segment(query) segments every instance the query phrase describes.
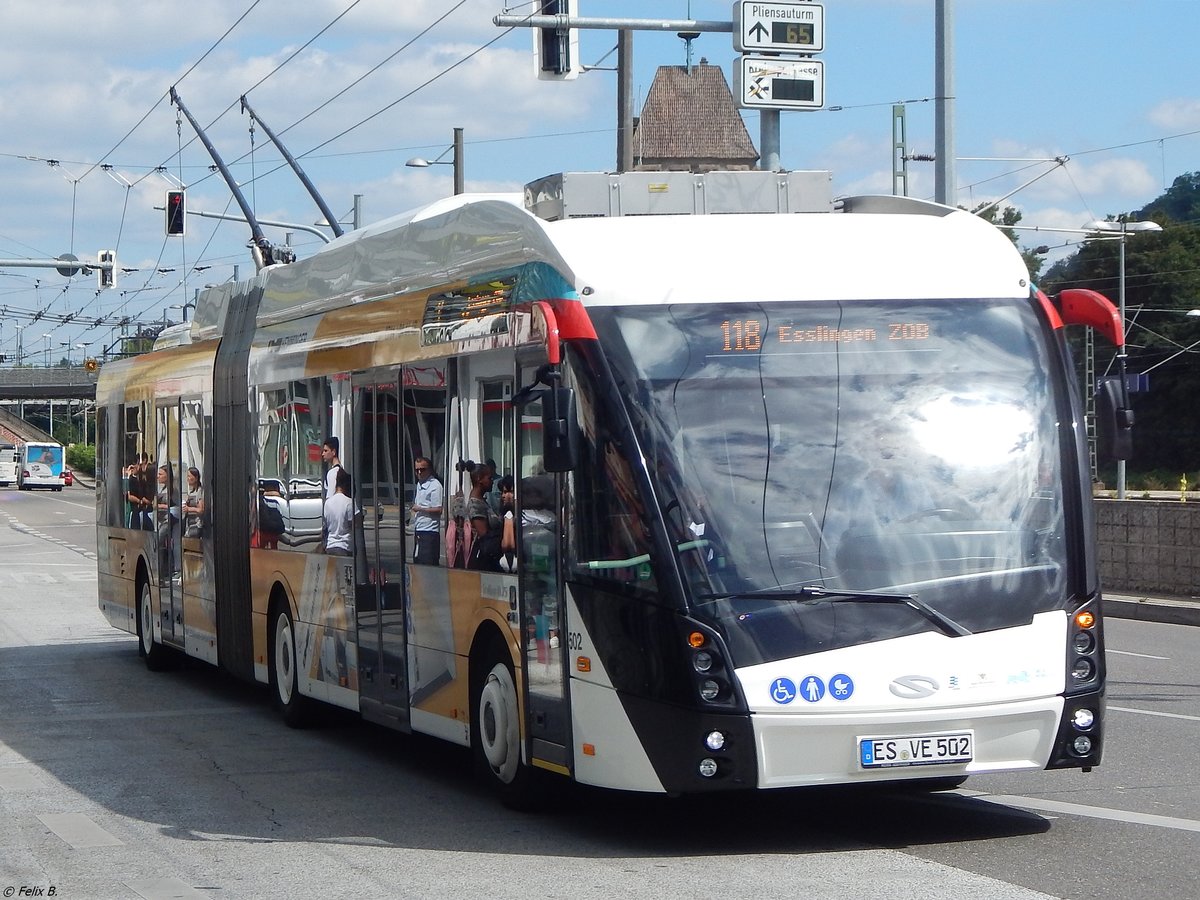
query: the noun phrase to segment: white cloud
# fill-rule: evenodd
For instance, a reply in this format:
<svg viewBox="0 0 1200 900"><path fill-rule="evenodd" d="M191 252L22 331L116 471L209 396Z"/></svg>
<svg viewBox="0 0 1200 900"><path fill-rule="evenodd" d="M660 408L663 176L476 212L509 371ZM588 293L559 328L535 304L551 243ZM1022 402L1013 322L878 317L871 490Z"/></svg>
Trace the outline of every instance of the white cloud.
<svg viewBox="0 0 1200 900"><path fill-rule="evenodd" d="M1173 131L1200 128L1200 98L1178 98L1164 101L1152 107L1147 117L1150 123L1156 126Z"/></svg>

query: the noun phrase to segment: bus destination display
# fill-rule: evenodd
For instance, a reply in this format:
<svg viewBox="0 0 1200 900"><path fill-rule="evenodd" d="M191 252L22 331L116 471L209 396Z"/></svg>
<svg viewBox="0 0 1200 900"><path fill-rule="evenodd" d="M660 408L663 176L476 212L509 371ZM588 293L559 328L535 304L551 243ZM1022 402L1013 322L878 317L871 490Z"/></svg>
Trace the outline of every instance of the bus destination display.
<svg viewBox="0 0 1200 900"><path fill-rule="evenodd" d="M822 324L815 325L790 323L765 326L761 320L753 319L726 320L720 324L720 345L722 353L760 353L766 343L768 351L778 348L800 349L794 345L835 343L840 344L878 344L884 342L911 342L928 340L932 335L931 325L926 322L892 322L876 327L838 328Z"/></svg>

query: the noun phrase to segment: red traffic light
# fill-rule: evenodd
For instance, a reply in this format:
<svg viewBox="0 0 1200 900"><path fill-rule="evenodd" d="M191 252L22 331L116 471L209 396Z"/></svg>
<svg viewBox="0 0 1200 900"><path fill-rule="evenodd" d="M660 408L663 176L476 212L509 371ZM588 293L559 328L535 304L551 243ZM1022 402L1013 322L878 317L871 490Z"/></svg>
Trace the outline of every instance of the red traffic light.
<svg viewBox="0 0 1200 900"><path fill-rule="evenodd" d="M185 191L181 190L167 190L165 207L166 213L166 235L185 235Z"/></svg>

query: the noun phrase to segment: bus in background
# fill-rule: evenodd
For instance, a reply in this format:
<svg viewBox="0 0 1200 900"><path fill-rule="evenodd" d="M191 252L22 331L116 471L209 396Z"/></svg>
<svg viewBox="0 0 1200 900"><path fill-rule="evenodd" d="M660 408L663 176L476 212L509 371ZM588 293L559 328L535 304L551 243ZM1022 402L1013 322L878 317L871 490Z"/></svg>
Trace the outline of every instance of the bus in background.
<svg viewBox="0 0 1200 900"><path fill-rule="evenodd" d="M899 197L832 198L828 172L561 174L529 185L524 196L453 197L341 237L308 259L202 292L192 322L163 333L150 353L104 366L98 382L98 603L111 624L135 634L150 669L184 653L269 688L287 723L302 725L316 701L348 708L375 722L471 747L479 769L508 802L526 802L552 775L615 789L671 793L880 782L949 787L976 773L1094 767L1103 755L1104 646L1085 423L1064 326L1091 325L1117 345L1124 339L1115 307L1094 291L1038 292L1011 241L966 211ZM314 539L315 504L334 455L351 476L351 551ZM1096 394L1101 453L1127 456L1131 421L1122 378L1111 379ZM437 524L438 555L416 561L413 527Z"/></svg>
<svg viewBox="0 0 1200 900"><path fill-rule="evenodd" d="M64 448L60 443L40 442L27 442L22 444L19 453L17 478L19 489L24 490L43 488L61 492L65 484L64 475Z"/></svg>
<svg viewBox="0 0 1200 900"><path fill-rule="evenodd" d="M0 442L0 486L8 486L17 482L18 451L16 445L8 442Z"/></svg>

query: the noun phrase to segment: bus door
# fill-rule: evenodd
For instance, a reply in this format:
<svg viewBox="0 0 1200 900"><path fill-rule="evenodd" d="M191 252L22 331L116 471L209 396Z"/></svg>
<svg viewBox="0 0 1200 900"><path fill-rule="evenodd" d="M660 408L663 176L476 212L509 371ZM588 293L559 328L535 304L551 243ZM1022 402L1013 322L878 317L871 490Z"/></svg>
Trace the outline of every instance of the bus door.
<svg viewBox="0 0 1200 900"><path fill-rule="evenodd" d="M520 406L518 414L516 503L517 507L521 620L524 624L523 646L531 757L568 768L570 739L567 697L566 633L563 629L563 599L561 561L562 508L558 475L545 471L542 447L542 402L536 398ZM522 369L522 385L534 382L536 366Z"/></svg>
<svg viewBox="0 0 1200 900"><path fill-rule="evenodd" d="M404 486L401 449L399 372L355 377L353 391L354 459L351 471L356 508L355 563L355 599L358 631L360 703L364 717L409 730L409 698L407 672L406 612L404 573Z"/></svg>
<svg viewBox="0 0 1200 900"><path fill-rule="evenodd" d="M179 411L177 401L157 408L157 458L152 477L154 496L152 519L154 526L162 635L165 643L182 644L184 639L183 604L181 577L182 540L179 459Z"/></svg>

